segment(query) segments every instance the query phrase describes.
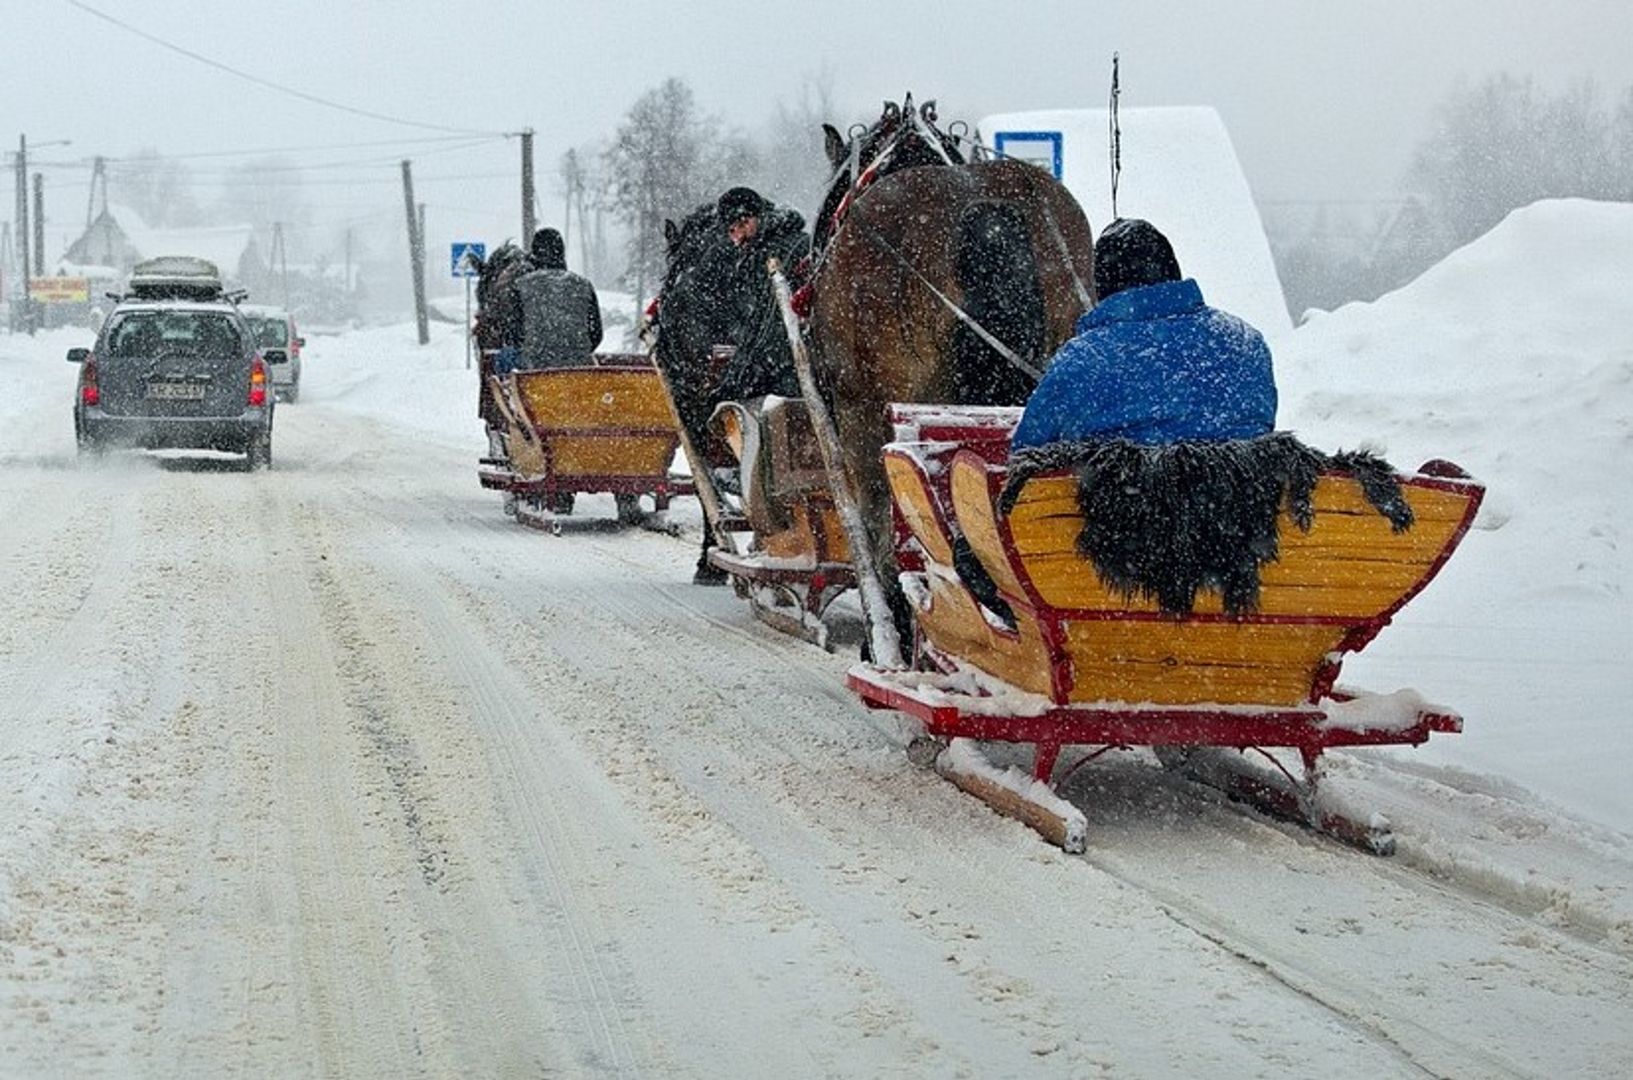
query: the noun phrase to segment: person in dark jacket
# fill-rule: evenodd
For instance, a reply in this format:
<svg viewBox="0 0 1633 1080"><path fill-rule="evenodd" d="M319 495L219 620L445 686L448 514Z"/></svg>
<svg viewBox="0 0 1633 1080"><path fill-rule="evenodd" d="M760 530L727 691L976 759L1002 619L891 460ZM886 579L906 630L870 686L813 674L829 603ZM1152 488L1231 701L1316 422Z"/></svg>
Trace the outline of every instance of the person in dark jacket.
<svg viewBox="0 0 1633 1080"><path fill-rule="evenodd" d="M1058 350L1026 407L1012 440L1012 450L1019 451L1058 442L1119 439L1147 445L1241 439L1269 433L1274 428L1277 400L1270 352L1259 332L1237 317L1207 306L1197 282L1183 277L1170 243L1155 227L1140 219L1118 219L1105 229L1094 249L1094 277L1099 304L1079 319L1075 335Z"/></svg>
<svg viewBox="0 0 1633 1080"><path fill-rule="evenodd" d="M502 443L495 441L497 432L505 426L502 415L494 400L489 379L501 369L498 353L506 344L507 334L499 296L501 279L513 286L513 265L524 261L524 255L516 245L507 241L498 247L480 267L476 288L478 308L472 331L478 352L478 414L489 431L490 455L500 459L505 456ZM513 368L511 364L502 366L507 371ZM520 340L518 319L518 331L513 338Z"/></svg>
<svg viewBox="0 0 1633 1080"><path fill-rule="evenodd" d="M737 271L742 286L733 292L739 299L732 342L738 347L714 395L715 401L744 400L769 394L794 397L800 394L787 335L767 278L767 259L778 257L793 290L801 285L812 246L802 216L795 210L777 207L750 187L733 187L717 200L717 215L738 252Z"/></svg>
<svg viewBox="0 0 1633 1080"><path fill-rule="evenodd" d="M590 281L566 269L564 240L558 231L547 227L534 233L529 256L533 269L516 279L515 290L522 318L521 366L526 369L563 367L588 364L604 333L597 295Z"/></svg>

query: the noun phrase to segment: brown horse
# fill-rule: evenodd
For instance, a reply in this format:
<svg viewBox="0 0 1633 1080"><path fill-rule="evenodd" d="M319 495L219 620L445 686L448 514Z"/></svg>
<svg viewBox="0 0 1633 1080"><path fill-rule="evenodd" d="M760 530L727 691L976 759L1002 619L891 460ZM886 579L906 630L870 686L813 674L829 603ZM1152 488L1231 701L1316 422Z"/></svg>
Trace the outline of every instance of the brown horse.
<svg viewBox="0 0 1633 1080"><path fill-rule="evenodd" d="M1020 161L1002 160L961 164L949 156L940 164L905 168L878 179L846 200L830 197L824 206L848 206L836 223L818 220L818 236L830 236L819 257L807 335L818 380L833 408L847 469L857 491L880 573L906 641L907 606L899 593L891 547L890 499L880 449L891 437L886 407L892 402L1018 405L1025 402L1052 353L1067 339L1091 299L1092 233L1083 211L1068 191L1045 171ZM838 184L849 184L859 155L831 135L829 151ZM1014 354L1013 361L994 348L954 310L955 306ZM912 126L926 140L939 134L927 123ZM910 98L901 115L914 120Z"/></svg>

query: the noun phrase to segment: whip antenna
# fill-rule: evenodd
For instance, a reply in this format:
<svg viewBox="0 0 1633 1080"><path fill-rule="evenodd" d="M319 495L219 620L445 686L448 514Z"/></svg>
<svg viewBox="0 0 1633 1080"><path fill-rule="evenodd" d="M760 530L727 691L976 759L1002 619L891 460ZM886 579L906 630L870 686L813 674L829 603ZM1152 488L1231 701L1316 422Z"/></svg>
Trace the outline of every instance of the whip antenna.
<svg viewBox="0 0 1633 1080"><path fill-rule="evenodd" d="M1121 135L1118 114L1120 92L1119 69L1119 54L1114 52L1109 102L1109 125L1111 181L1110 186L1112 219L1117 220L1117 198L1121 167Z"/></svg>

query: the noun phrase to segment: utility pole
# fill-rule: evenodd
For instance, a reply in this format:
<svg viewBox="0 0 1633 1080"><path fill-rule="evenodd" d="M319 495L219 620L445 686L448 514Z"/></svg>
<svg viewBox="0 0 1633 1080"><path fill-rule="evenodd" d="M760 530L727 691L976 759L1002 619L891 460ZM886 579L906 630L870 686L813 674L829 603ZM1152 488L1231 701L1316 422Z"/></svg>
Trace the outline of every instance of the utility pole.
<svg viewBox="0 0 1633 1080"><path fill-rule="evenodd" d="M344 250L344 262L345 266L344 287L345 296L350 299L352 292L352 277L353 231L349 226L345 231Z"/></svg>
<svg viewBox="0 0 1633 1080"><path fill-rule="evenodd" d="M26 135L20 135L16 167L16 203L17 241L21 258L19 263L22 307L24 324L32 334L33 324L31 316L30 277L30 239L27 182L27 156Z"/></svg>
<svg viewBox="0 0 1633 1080"><path fill-rule="evenodd" d="M577 167L576 151L570 148L564 158L562 171L565 190L563 222L563 242L564 254L570 249L571 243L572 213L574 194L577 181Z"/></svg>
<svg viewBox="0 0 1633 1080"><path fill-rule="evenodd" d="M33 175L33 222L34 274L38 277L45 277L44 238L44 209L43 174L36 171Z"/></svg>
<svg viewBox="0 0 1633 1080"><path fill-rule="evenodd" d="M521 131L522 164L521 162L522 234L520 242L524 251L530 248L533 234L537 226L535 207L534 171L533 162L533 130L529 128Z"/></svg>
<svg viewBox="0 0 1633 1080"><path fill-rule="evenodd" d="M86 220L86 232L89 232L93 223L97 192L99 182L101 186L103 211L107 209L107 180L105 168L105 158L99 155L94 158L93 165L93 172L88 196Z"/></svg>
<svg viewBox="0 0 1633 1080"><path fill-rule="evenodd" d="M590 231L587 223L585 207L584 186L581 180L577 190L576 203L581 255L581 262L580 271L587 276L591 275L591 242Z"/></svg>
<svg viewBox="0 0 1633 1080"><path fill-rule="evenodd" d="M286 311L289 305L289 291L286 244L281 222L274 222L272 228L271 250L268 261L269 271L275 263L280 267L281 286L283 302Z"/></svg>
<svg viewBox="0 0 1633 1080"><path fill-rule="evenodd" d="M410 160L405 159L401 162L407 226L410 250L411 272L414 294L418 341L421 346L429 344L429 331L425 292L424 261L424 249L422 239L419 235L419 225L413 189Z"/></svg>

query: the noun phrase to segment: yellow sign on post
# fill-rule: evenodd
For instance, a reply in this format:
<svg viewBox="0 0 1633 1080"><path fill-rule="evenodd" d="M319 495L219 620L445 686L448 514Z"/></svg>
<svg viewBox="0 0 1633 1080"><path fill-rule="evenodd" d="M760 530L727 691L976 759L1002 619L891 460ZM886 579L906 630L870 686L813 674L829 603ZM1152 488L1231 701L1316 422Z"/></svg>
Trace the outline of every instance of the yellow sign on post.
<svg viewBox="0 0 1633 1080"><path fill-rule="evenodd" d="M29 295L34 301L47 304L82 303L88 302L90 290L89 278L58 276L54 277L31 278L29 282Z"/></svg>

